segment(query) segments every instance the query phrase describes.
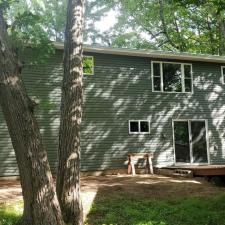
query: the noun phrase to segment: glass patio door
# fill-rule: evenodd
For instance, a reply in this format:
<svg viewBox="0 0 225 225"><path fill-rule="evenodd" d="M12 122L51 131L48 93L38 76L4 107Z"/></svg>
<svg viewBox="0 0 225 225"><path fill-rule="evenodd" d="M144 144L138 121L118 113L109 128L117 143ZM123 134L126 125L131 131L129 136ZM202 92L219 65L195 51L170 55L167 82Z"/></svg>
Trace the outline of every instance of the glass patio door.
<svg viewBox="0 0 225 225"><path fill-rule="evenodd" d="M192 120L194 121L190 121L191 134L191 138L192 154L193 163L207 163L208 161L207 151L206 132L206 128L205 121L196 121Z"/></svg>
<svg viewBox="0 0 225 225"><path fill-rule="evenodd" d="M175 157L176 163L182 163L186 164L195 163L208 163L207 145L206 132L206 125L205 120L175 120L173 124L174 126L174 137Z"/></svg>
<svg viewBox="0 0 225 225"><path fill-rule="evenodd" d="M175 153L176 163L190 163L190 158L191 160L190 153L190 141L189 134L188 121L174 121L174 139L175 145L174 143L175 149Z"/></svg>

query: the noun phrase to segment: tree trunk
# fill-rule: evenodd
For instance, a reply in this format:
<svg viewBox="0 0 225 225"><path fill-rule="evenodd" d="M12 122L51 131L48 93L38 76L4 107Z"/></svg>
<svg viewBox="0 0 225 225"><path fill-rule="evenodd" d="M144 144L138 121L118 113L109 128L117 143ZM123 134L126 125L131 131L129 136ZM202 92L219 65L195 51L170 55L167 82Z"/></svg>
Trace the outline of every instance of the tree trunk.
<svg viewBox="0 0 225 225"><path fill-rule="evenodd" d="M168 43L174 48L178 50L181 50L178 48L180 47L176 45L171 38L168 32L167 26L164 13L164 0L159 0L159 6L160 6L159 10L160 20L161 20L163 33L165 37L166 38Z"/></svg>
<svg viewBox="0 0 225 225"><path fill-rule="evenodd" d="M83 224L83 213L80 195L80 156L81 152L80 141L80 129L82 114L82 106L83 86L82 79L83 75L82 64L82 60L83 24L83 20L84 0L68 0L67 17L67 22L65 34L64 61L64 74L62 88L61 111L61 118L59 136L59 161L57 181L57 193L63 214L64 220L66 223L70 223L74 225L79 225Z"/></svg>
<svg viewBox="0 0 225 225"><path fill-rule="evenodd" d="M222 12L219 16L219 20L218 18L219 22L219 55L225 55L225 18L224 20Z"/></svg>
<svg viewBox="0 0 225 225"><path fill-rule="evenodd" d="M38 126L33 113L34 103L28 97L20 76L21 67L18 59L9 40L2 11L0 9L0 103L4 115L15 152L20 174L20 178L24 203L24 209L23 216L19 224L28 225L63 225L60 207L55 193L55 189L49 165L46 152L44 148Z"/></svg>

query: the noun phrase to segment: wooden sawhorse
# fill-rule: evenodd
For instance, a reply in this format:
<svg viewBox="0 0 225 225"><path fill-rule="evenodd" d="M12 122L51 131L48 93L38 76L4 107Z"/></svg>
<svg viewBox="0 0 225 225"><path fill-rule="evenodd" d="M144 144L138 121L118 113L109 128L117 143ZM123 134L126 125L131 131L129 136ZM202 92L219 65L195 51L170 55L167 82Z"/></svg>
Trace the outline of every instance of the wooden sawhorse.
<svg viewBox="0 0 225 225"><path fill-rule="evenodd" d="M128 153L128 174L136 175L134 174L136 174L135 169L135 164L134 166L135 162L139 159L143 159L143 157L146 161L146 167L150 174L154 174L153 169L152 158L153 160L153 153Z"/></svg>

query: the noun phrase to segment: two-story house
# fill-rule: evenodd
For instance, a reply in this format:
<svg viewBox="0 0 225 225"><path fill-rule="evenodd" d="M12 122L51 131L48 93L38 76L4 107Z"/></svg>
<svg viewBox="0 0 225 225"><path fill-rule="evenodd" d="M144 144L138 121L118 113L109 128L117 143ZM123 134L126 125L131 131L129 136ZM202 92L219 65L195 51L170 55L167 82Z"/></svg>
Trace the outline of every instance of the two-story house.
<svg viewBox="0 0 225 225"><path fill-rule="evenodd" d="M82 158L81 167L82 171L91 171L121 168L125 168L127 152L154 152L154 167L161 167L185 165L225 164L225 57L205 55L144 50L122 49L94 46L84 46L84 109L82 127ZM56 53L50 57L46 63L35 65L27 65L23 72L23 78L29 94L39 103L35 113L37 117L48 153L50 163L53 169L57 167L57 153L61 90L63 45L56 44ZM0 110L0 176L18 175L18 171L14 152L4 119Z"/></svg>

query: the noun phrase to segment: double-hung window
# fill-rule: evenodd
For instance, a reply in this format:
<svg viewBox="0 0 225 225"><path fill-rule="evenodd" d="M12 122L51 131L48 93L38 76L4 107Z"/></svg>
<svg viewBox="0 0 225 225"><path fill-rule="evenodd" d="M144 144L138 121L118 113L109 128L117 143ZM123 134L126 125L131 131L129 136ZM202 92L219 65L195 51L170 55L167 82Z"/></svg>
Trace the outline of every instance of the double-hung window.
<svg viewBox="0 0 225 225"><path fill-rule="evenodd" d="M160 92L192 92L192 65L190 64L183 63L165 62L161 62L153 61L152 64L152 84L153 91Z"/></svg>

